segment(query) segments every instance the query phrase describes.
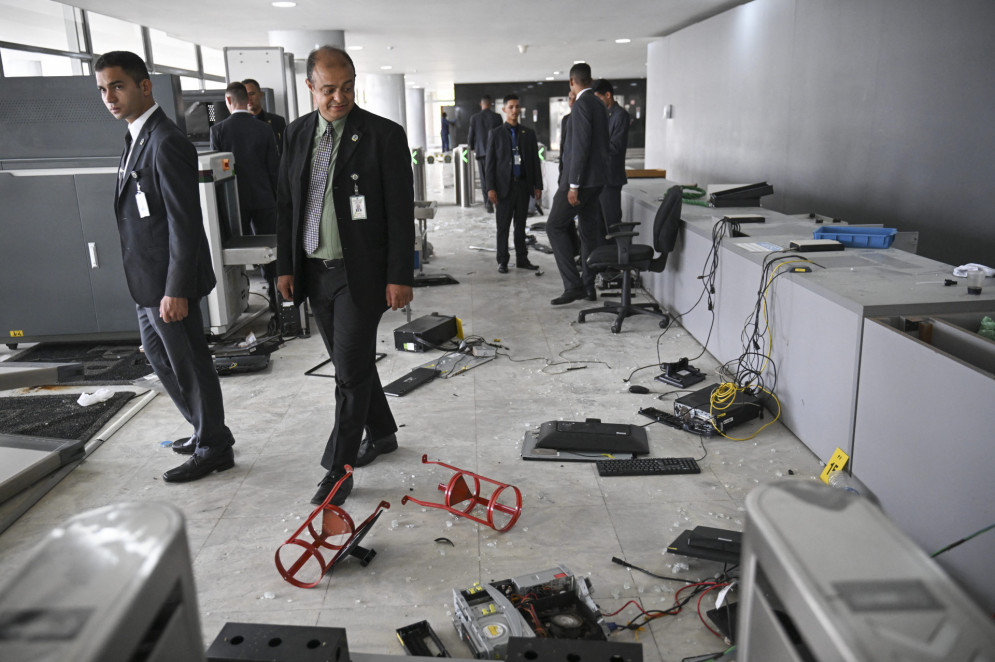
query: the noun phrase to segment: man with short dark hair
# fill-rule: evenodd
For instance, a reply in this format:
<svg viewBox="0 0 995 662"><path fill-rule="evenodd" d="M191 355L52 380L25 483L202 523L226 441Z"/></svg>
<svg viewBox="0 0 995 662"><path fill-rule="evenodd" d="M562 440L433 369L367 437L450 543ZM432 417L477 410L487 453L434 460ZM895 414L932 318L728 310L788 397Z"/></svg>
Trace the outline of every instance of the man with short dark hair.
<svg viewBox="0 0 995 662"><path fill-rule="evenodd" d="M594 93L604 104L608 112L609 148L607 180L599 198L606 233L610 232L612 227L622 221L621 198L621 189L627 182L625 160L630 122L630 117L627 111L617 103L614 97L614 87L608 80L600 79L593 88Z"/></svg>
<svg viewBox="0 0 995 662"><path fill-rule="evenodd" d="M282 154L283 146L283 136L287 126L286 120L281 116L275 113L264 111L265 98L259 84L255 79L247 78L242 81L247 91L248 97L248 110L256 119L265 122L274 132L279 154Z"/></svg>
<svg viewBox="0 0 995 662"><path fill-rule="evenodd" d="M162 474L165 482L187 482L234 467L233 437L225 422L221 386L205 336L200 301L216 284L200 207L197 154L193 145L155 102L147 67L138 55L123 50L102 54L95 64L96 80L103 102L115 118L128 120L127 142L121 159L114 203L122 249L124 271L131 294L136 303L140 333L145 355L165 389L185 419L195 428L193 436L173 442L173 451L193 455L187 462Z"/></svg>
<svg viewBox="0 0 995 662"><path fill-rule="evenodd" d="M355 67L346 51L326 45L313 51L306 60L307 84L317 109L296 120L287 128L278 186L278 287L283 297L299 305L307 298L335 369L335 420L320 463L327 471L311 501L319 505L327 499L336 483L346 475L345 466L361 467L397 449L396 424L384 393L375 363L378 324L386 308L401 309L411 301L414 270L414 205L413 178L407 140L402 126L355 106ZM351 475L331 498L332 505L341 505L353 488Z"/></svg>
<svg viewBox="0 0 995 662"><path fill-rule="evenodd" d="M525 228L530 198L541 199L542 185L541 165L538 152L536 132L519 124L520 108L519 97L513 93L504 97L504 110L506 123L489 131L486 147L485 172L489 183L488 200L496 206L497 240L497 259L499 273L507 273L510 256L508 248L508 236L511 225L514 220L514 241L516 256L516 268L534 270L539 268L529 262Z"/></svg>
<svg viewBox="0 0 995 662"><path fill-rule="evenodd" d="M493 101L489 94L481 96L480 105L481 110L470 118L469 124L468 143L476 158L481 189L483 196L487 213L494 213L494 207L487 194L490 189L486 177L485 169L486 149L487 139L490 131L494 128L501 126L502 122L500 116L492 110Z"/></svg>
<svg viewBox="0 0 995 662"><path fill-rule="evenodd" d="M254 120L248 109L248 96L246 87L241 82L232 82L226 89L225 100L230 114L228 118L212 126L210 130L210 146L212 150L231 152L234 156L242 234L246 236L253 235L276 234L276 191L279 163L279 156L273 131L262 123ZM278 309L276 297L275 270L272 264L262 265L261 271L269 286L270 307L275 313Z"/></svg>
<svg viewBox="0 0 995 662"><path fill-rule="evenodd" d="M566 128L561 159L563 166L558 187L547 221L547 234L564 286L564 292L551 301L552 305L561 305L580 299L596 300L594 273L587 268L587 257L604 233L601 227L598 197L607 179L608 134L607 115L604 105L591 92L591 69L587 63L577 63L570 69L570 89L577 95ZM581 274L577 272L573 257L573 246L570 236L570 225L576 215L581 244Z"/></svg>

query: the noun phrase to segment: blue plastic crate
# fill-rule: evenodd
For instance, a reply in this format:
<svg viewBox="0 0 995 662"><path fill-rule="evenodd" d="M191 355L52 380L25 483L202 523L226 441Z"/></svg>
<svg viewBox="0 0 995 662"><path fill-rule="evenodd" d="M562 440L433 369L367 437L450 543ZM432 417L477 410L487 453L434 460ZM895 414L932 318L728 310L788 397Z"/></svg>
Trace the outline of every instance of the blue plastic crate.
<svg viewBox="0 0 995 662"><path fill-rule="evenodd" d="M822 227L815 230L812 236L816 239L828 239L838 241L847 247L870 248L889 248L898 232L896 228L878 228L843 226L834 226L832 227Z"/></svg>

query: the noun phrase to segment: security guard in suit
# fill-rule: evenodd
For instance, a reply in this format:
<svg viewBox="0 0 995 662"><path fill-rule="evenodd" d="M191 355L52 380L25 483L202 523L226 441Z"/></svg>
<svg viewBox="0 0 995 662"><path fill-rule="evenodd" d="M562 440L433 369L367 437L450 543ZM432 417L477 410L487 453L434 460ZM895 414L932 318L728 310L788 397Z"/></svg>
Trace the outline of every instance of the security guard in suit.
<svg viewBox="0 0 995 662"><path fill-rule="evenodd" d="M509 229L514 221L514 241L516 256L516 268L534 270L539 268L529 262L526 241L526 222L530 196L540 201L542 190L542 178L537 139L534 131L519 124L521 108L518 95L510 94L504 97L504 111L506 123L490 130L487 141L485 165L486 179L489 184L488 199L496 208L498 272L507 274L509 260L508 239Z"/></svg>
<svg viewBox="0 0 995 662"><path fill-rule="evenodd" d="M99 91L112 116L129 122L114 204L121 241L125 277L136 305L144 353L178 410L194 428L193 436L173 442L172 450L192 458L162 475L165 482L187 482L234 467L233 435L226 425L220 384L205 337L200 301L216 284L200 208L197 155L193 145L152 98L152 85L146 66L140 57L128 51L111 51L99 57L94 66Z"/></svg>

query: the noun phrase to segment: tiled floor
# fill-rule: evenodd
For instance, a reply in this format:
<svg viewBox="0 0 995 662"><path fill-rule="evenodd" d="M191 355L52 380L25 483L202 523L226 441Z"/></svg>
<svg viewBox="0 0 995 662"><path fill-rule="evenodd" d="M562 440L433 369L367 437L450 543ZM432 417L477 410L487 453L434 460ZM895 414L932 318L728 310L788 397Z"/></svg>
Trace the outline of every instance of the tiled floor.
<svg viewBox="0 0 995 662"><path fill-rule="evenodd" d="M818 460L779 423L747 442L705 439L657 425L647 427L653 455L703 457L701 475L603 479L589 463L523 462L519 453L524 433L547 420L597 418L610 422L644 424L639 407L671 408L672 389L654 381L655 366L635 373L631 382L649 387L651 395L629 394L626 378L637 368L663 361L698 355L701 346L676 324L661 340L655 319L627 319L619 336L610 333L608 315L592 316L585 325L575 323L580 303L553 308L548 301L563 290L551 255L529 254L545 274L513 269L507 275L497 273L494 253L468 247L493 245L493 220L479 204L466 210L452 205L453 188L443 189L439 164L429 167L428 182L441 207L428 232L436 253L425 271L454 275L460 285L416 289L412 317L437 312L461 317L465 331L506 345L509 355L447 380L439 379L390 404L401 427L399 450L356 472L356 486L345 507L357 520L365 518L382 498L391 504L363 544L376 549L378 557L365 569L352 559L313 589L296 589L282 580L274 567L273 552L313 509L308 502L323 472L317 461L332 425L334 381L303 374L326 356L319 336L287 343L265 372L222 379L228 419L236 438L236 468L188 485L166 485L159 476L181 459L159 444L190 432L166 396L157 397L0 538L0 584L11 575L44 533L73 514L119 501L163 500L180 508L186 517L205 642L209 643L227 620L346 627L351 651L402 654L394 629L427 618L454 657L470 657L451 625L453 589L545 569L560 563L591 580L599 606L610 613L635 597L647 609L668 609L680 584L631 572L610 561L615 555L660 574L704 580L720 571L721 565L663 553L680 531L698 525L742 529L743 499L756 484L789 473L812 476L820 471ZM400 502L404 494L435 502L442 495L435 487L451 475L444 468L420 464L421 454L517 486L525 496L521 518L510 532L498 533L442 511ZM679 616L658 619L639 632L615 636L644 643L644 660L674 661L726 647L700 623L692 603ZM395 352L392 331L406 321L402 312L387 312L380 327L381 376L385 384L436 355ZM707 354L694 363L714 376L715 361ZM610 621L625 623L639 613L631 605ZM455 546L434 542L448 537Z"/></svg>

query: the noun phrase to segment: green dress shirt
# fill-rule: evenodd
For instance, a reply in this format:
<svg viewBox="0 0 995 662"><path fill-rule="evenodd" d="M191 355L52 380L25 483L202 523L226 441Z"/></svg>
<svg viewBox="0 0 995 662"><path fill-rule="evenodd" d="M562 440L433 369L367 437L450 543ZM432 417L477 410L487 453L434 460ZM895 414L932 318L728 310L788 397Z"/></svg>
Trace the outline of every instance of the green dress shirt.
<svg viewBox="0 0 995 662"><path fill-rule="evenodd" d="M337 155L346 118L341 118L331 123L331 128L334 134L334 140L328 168L329 172L326 182L319 231L319 239L317 247L308 257L324 259L341 259L343 255L333 197L333 177ZM316 131L313 140L311 164L314 169L319 143L329 123L319 112Z"/></svg>

